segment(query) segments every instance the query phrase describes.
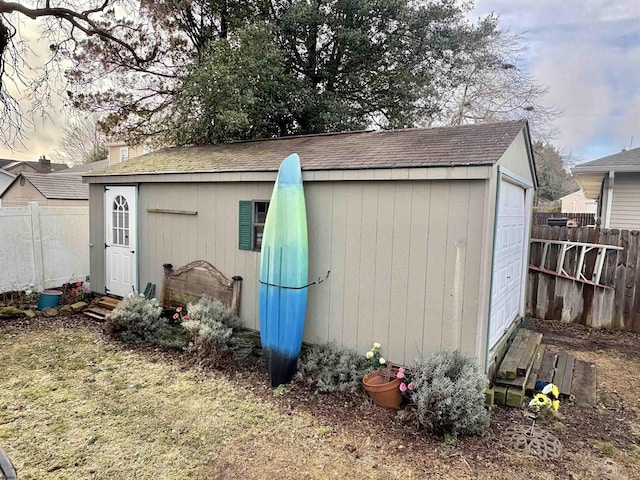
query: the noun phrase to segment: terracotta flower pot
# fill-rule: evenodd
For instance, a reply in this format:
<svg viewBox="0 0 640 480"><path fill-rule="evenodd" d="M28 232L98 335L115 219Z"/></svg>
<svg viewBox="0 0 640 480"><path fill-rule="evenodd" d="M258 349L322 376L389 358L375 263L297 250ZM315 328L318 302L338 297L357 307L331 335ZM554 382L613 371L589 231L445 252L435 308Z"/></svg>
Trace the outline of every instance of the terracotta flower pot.
<svg viewBox="0 0 640 480"><path fill-rule="evenodd" d="M375 404L382 407L395 409L400 406L402 399L402 394L399 388L401 380L396 377L397 369L393 368L390 380L385 377L385 370L378 370L367 375L362 379L363 386Z"/></svg>

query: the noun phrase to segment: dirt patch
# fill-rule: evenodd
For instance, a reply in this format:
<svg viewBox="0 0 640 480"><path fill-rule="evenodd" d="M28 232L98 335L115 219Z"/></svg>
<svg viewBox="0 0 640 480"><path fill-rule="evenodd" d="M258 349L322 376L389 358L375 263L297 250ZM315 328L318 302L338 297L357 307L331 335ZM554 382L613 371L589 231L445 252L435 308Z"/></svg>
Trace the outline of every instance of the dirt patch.
<svg viewBox="0 0 640 480"><path fill-rule="evenodd" d="M626 331L616 331L590 328L583 325L549 320L534 320L536 330L543 334L543 343L561 347L565 346L573 351L613 350L619 354L626 355L630 357L640 358L640 343L638 334Z"/></svg>
<svg viewBox="0 0 640 480"><path fill-rule="evenodd" d="M358 478L555 479L611 479L640 478L640 437L637 430L640 383L639 337L634 334L591 331L582 327L551 322L536 323L548 348L567 351L598 366L599 403L596 409L564 401L559 416L539 424L558 437L565 448L561 458L548 463L513 450L501 433L514 424L529 425L522 409L494 407L490 426L483 436L459 439L452 444L399 421L396 412L375 407L362 392L354 395L315 394L313 386L301 381L275 391L270 388L262 364L248 370L224 373L199 369L190 356L178 351L133 347L115 342L102 335L102 325L79 315L0 322L0 391L0 441L28 478L209 478L233 479L292 478ZM112 476L123 457L128 468ZM61 410L52 414L51 402ZM23 381L8 381L19 374Z"/></svg>

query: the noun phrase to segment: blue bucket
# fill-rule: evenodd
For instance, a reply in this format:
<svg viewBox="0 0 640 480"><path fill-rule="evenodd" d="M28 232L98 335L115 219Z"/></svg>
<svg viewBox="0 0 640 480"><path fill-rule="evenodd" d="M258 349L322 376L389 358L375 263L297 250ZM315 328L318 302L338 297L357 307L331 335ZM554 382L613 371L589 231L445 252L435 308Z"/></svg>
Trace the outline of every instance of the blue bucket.
<svg viewBox="0 0 640 480"><path fill-rule="evenodd" d="M38 310L42 310L47 307L55 307L59 305L63 292L56 290L45 290L40 292L38 302Z"/></svg>

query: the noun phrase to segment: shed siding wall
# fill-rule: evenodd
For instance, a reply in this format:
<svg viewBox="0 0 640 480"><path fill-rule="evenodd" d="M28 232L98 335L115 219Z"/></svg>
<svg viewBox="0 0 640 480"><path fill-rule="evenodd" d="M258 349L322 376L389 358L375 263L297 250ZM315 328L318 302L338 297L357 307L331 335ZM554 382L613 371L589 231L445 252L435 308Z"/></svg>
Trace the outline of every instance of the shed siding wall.
<svg viewBox="0 0 640 480"><path fill-rule="evenodd" d="M524 128L517 136L501 157L497 164L504 167L510 171L525 179L531 184L533 184L533 178L527 155L527 148L524 130Z"/></svg>
<svg viewBox="0 0 640 480"><path fill-rule="evenodd" d="M478 336L485 337L479 326L483 269L481 259L486 251L483 245L489 182L481 180L453 181L376 181L308 182L305 186L309 229L310 281L323 276L331 269L329 280L309 289L308 312L304 340L313 343L333 341L365 352L375 340L384 345L386 355L394 362L409 362L419 355L442 349L458 349L478 356ZM259 327L257 287L260 253L238 250L238 201L243 200L269 200L273 184L268 182L248 183L141 184L139 188L139 244L140 286L153 281L159 290L162 280L162 263L171 263L177 267L197 259L208 260L227 276L242 275L241 316L246 327L255 329ZM197 216L148 212L147 208L198 211ZM94 222L91 232L102 237L104 228L98 229ZM92 264L101 260L92 250ZM93 205L94 192L92 184L92 214L97 206ZM104 278L103 268L94 271Z"/></svg>
<svg viewBox="0 0 640 480"><path fill-rule="evenodd" d="M615 178L613 192L613 201L611 211L610 227L622 229L640 229L640 173L621 173L617 172Z"/></svg>
<svg viewBox="0 0 640 480"><path fill-rule="evenodd" d="M89 228L90 246L90 282L92 291L104 293L105 285L105 237L104 198L104 185L98 184L89 184L89 191L90 198L89 205L89 212L90 224Z"/></svg>

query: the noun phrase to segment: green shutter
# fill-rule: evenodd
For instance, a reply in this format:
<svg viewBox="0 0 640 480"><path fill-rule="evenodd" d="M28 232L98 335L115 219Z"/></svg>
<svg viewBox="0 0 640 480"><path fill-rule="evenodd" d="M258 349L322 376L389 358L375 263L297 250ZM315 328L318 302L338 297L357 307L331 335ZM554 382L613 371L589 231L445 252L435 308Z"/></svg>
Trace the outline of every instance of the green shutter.
<svg viewBox="0 0 640 480"><path fill-rule="evenodd" d="M239 201L239 249L244 250L252 250L252 201Z"/></svg>

